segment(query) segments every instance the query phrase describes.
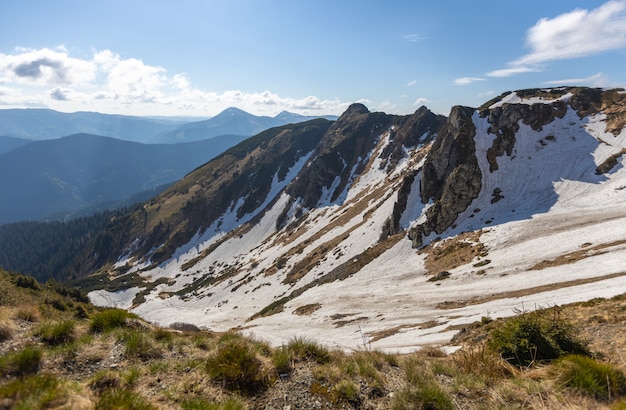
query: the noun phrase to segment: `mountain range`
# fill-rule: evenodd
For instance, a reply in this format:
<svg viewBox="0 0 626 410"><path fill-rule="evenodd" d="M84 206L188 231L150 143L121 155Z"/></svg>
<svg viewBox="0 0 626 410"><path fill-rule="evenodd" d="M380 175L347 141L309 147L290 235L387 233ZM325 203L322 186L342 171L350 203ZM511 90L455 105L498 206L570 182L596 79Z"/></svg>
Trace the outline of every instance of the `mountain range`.
<svg viewBox="0 0 626 410"><path fill-rule="evenodd" d="M122 140L146 143L175 143L201 140L223 135L251 136L271 127L304 121L313 118L287 112L283 112L274 117L256 116L236 108L228 108L213 118L191 121L187 118L170 117L140 117L104 114L91 112L63 113L47 109L10 109L0 110L0 136L5 136L30 140L42 140L53 139L81 133L111 137ZM324 116L330 119L337 118L332 116Z"/></svg>
<svg viewBox="0 0 626 410"><path fill-rule="evenodd" d="M512 315L517 311L626 293L626 171L623 164L626 153L626 93L620 89L606 90L577 87L508 91L478 108L454 106L447 118L421 107L413 115L401 116L369 111L363 104L352 104L335 122L320 119L268 129L226 150L138 208L112 221L85 254L80 282L94 303L128 309L162 326L181 321L216 330L238 329L278 345L296 336L349 350L363 346L404 352L420 345L446 343L461 329L478 320Z"/></svg>
<svg viewBox="0 0 626 410"><path fill-rule="evenodd" d="M229 108L210 120L190 122L177 118L146 118L81 112L69 114L46 110L0 110L0 136L0 157L0 192L12 200L0 202L0 224L25 220L60 219L117 207L148 199L195 168L248 137L271 127L308 120L312 118L291 113L283 112L274 117L256 116L235 108Z"/></svg>

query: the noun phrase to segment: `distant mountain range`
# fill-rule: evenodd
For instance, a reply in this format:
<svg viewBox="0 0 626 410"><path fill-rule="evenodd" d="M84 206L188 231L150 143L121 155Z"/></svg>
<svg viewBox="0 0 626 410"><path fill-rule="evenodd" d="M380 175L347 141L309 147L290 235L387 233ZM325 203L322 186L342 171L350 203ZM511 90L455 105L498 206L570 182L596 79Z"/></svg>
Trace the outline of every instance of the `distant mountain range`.
<svg viewBox="0 0 626 410"><path fill-rule="evenodd" d="M146 200L197 167L246 138L242 136L226 135L195 142L175 144L144 144L88 134L77 134L57 139L31 142L10 138L0 138L0 149L9 145L22 145L0 155L0 193L4 200L0 202L0 224L24 220L39 220L45 218L63 219L64 217L111 208L127 203L134 196L136 201Z"/></svg>
<svg viewBox="0 0 626 410"><path fill-rule="evenodd" d="M275 117L256 116L236 108L229 108L211 119L190 122L189 118L139 117L103 114L90 112L64 113L46 109L16 109L0 110L0 195L11 200L0 202L0 224L23 220L39 220L43 218L61 219L119 206L134 201L143 201L154 195L192 170L246 138L272 127L306 121L313 118L283 111ZM325 116L330 120L337 117Z"/></svg>
<svg viewBox="0 0 626 410"><path fill-rule="evenodd" d="M236 108L229 108L211 119L198 121L190 121L175 117L170 118L160 117L140 117L104 114L91 112L63 113L47 109L12 109L0 110L0 135L31 140L47 140L82 133L104 136L130 141L145 143L173 143L203 140L222 135L235 135L250 136L272 127L309 120L316 117L309 117L287 112L283 112L274 117L256 116ZM323 116L328 119L337 119L332 116Z"/></svg>

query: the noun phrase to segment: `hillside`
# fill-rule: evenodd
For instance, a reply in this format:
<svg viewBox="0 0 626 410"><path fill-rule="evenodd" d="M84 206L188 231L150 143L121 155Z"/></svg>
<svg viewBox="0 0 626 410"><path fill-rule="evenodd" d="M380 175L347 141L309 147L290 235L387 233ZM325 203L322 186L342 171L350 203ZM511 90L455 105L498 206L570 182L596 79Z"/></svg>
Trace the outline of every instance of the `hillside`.
<svg viewBox="0 0 626 410"><path fill-rule="evenodd" d="M0 407L5 408L90 409L277 409L281 408L324 409L423 409L544 408L559 409L624 408L626 394L624 316L626 301L623 296L532 312L522 312L509 320L493 320L488 317L456 331L454 353L446 352L450 346L429 345L403 355L385 353L372 349L366 341L349 353L325 347L312 340L297 337L274 349L263 341L231 333L217 333L180 322L167 328L154 326L125 311L113 309L98 309L86 302L85 295L50 282L42 285L31 278L0 269L0 284L5 291L0 298ZM500 339L508 340L509 335L531 342L528 346L518 342L517 347L534 349L534 362L520 367L501 350ZM537 344L542 341L565 348L553 356ZM540 331L525 335L523 329ZM580 355L569 355L576 349L582 350ZM550 338L554 333L558 330L559 340Z"/></svg>
<svg viewBox="0 0 626 410"><path fill-rule="evenodd" d="M16 148L26 145L32 141L24 139L12 137L0 136L0 155L10 151Z"/></svg>
<svg viewBox="0 0 626 410"><path fill-rule="evenodd" d="M173 183L191 171L240 141L244 137L226 136L186 144L143 144L87 134L78 134L58 139L33 142L0 155L0 193L11 200L0 202L0 224L25 220L59 219L132 204L126 202L136 195L148 193L134 199L143 201L163 191L164 187Z"/></svg>
<svg viewBox="0 0 626 410"><path fill-rule="evenodd" d="M199 168L139 210L109 227L86 264L86 273L96 272L83 284L93 290L89 295L96 304L123 307L159 325L182 321L216 330L240 329L278 346L295 336L314 339L321 344L351 350L364 343L386 351L410 351L421 345L448 343L459 328L486 317L509 317L516 309L556 305L625 293L626 283L622 261L626 259L626 173L624 169L626 96L623 91L582 88L531 89L506 93L478 109L454 106L448 118L435 115L423 107L408 117L373 112L355 103L330 126L310 123L269 130Z"/></svg>

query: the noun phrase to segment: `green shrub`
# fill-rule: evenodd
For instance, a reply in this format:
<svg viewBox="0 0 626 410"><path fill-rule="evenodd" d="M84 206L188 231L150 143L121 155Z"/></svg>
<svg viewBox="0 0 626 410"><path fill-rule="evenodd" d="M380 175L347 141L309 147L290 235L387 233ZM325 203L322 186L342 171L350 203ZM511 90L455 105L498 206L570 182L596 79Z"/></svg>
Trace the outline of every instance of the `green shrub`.
<svg viewBox="0 0 626 410"><path fill-rule="evenodd" d="M128 410L156 410L156 407L147 402L143 397L136 393L125 389L114 389L110 390L107 390L99 399L95 406L95 410L117 410L121 409Z"/></svg>
<svg viewBox="0 0 626 410"><path fill-rule="evenodd" d="M262 373L262 367L255 348L251 342L245 339L231 338L222 342L218 345L216 353L211 356L207 362L207 371L211 378L223 382L226 387L232 390L237 390L243 393L249 394L259 390L264 386L264 377Z"/></svg>
<svg viewBox="0 0 626 410"><path fill-rule="evenodd" d="M136 317L123 309L108 309L93 315L89 330L93 333L100 333L107 332L116 328L123 327L126 325L126 320L131 317Z"/></svg>
<svg viewBox="0 0 626 410"><path fill-rule="evenodd" d="M74 341L74 334L75 322L72 320L60 320L62 321L44 323L39 327L35 333L42 339L42 341L49 345L57 345Z"/></svg>
<svg viewBox="0 0 626 410"><path fill-rule="evenodd" d="M14 379L0 386L0 397L11 400L11 408L22 409L42 409L56 407L65 403L67 399L67 391L58 379L50 375L34 375L23 378Z"/></svg>
<svg viewBox="0 0 626 410"><path fill-rule="evenodd" d="M506 320L502 325L494 327L489 340L489 346L510 363L519 366L530 366L537 362L553 360L567 354L591 355L587 343L579 337L579 330L560 315L558 308L539 310L531 312L523 312Z"/></svg>
<svg viewBox="0 0 626 410"><path fill-rule="evenodd" d="M18 352L7 354L0 357L0 373L7 374L11 374L21 376L36 373L39 369L41 363L42 353L38 347L28 345Z"/></svg>
<svg viewBox="0 0 626 410"><path fill-rule="evenodd" d="M595 399L608 400L622 396L626 393L626 377L622 371L611 364L605 363L601 363L589 357L577 355L570 355L563 358L558 364L559 372L559 381L565 385Z"/></svg>
<svg viewBox="0 0 626 410"><path fill-rule="evenodd" d="M16 275L15 280L15 285L18 287L30 289L35 290L41 290L41 286L37 280L30 276L18 275Z"/></svg>

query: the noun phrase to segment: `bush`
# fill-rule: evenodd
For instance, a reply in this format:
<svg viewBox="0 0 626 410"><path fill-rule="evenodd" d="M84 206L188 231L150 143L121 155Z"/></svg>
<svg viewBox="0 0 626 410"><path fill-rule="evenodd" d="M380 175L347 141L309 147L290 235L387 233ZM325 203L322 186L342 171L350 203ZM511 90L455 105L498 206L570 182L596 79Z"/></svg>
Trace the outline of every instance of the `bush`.
<svg viewBox="0 0 626 410"><path fill-rule="evenodd" d="M131 317L135 316L126 311L121 309L108 309L93 315L90 327L90 332L95 333L103 333L126 325L126 320Z"/></svg>
<svg viewBox="0 0 626 410"><path fill-rule="evenodd" d="M256 350L253 344L246 339L230 338L218 344L217 352L207 360L207 371L211 378L223 382L226 387L232 390L237 390L243 393L249 394L259 390L264 386L264 378L262 372L260 359L258 359Z"/></svg>
<svg viewBox="0 0 626 410"><path fill-rule="evenodd" d="M36 373L39 369L41 363L42 353L40 349L30 345L17 352L0 357L0 372L4 374L12 374L20 376Z"/></svg>
<svg viewBox="0 0 626 410"><path fill-rule="evenodd" d="M565 357L559 362L558 367L560 372L559 377L560 382L567 386L596 399L607 400L624 395L626 392L626 377L622 371L611 364L605 363L601 363L589 357L577 355L570 355Z"/></svg>
<svg viewBox="0 0 626 410"><path fill-rule="evenodd" d="M72 320L62 320L57 322L50 322L42 324L36 332L36 335L40 337L42 341L49 345L57 345L74 341L74 334L75 322Z"/></svg>
<svg viewBox="0 0 626 410"><path fill-rule="evenodd" d="M489 346L510 363L519 366L530 366L537 362L553 360L567 354L591 355L587 342L579 338L579 330L560 316L559 308L552 309L538 310L531 312L522 312L515 316L506 320L501 326L495 327L490 336Z"/></svg>

